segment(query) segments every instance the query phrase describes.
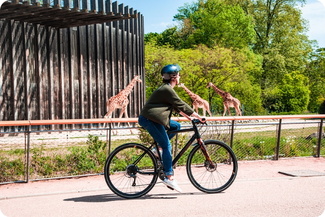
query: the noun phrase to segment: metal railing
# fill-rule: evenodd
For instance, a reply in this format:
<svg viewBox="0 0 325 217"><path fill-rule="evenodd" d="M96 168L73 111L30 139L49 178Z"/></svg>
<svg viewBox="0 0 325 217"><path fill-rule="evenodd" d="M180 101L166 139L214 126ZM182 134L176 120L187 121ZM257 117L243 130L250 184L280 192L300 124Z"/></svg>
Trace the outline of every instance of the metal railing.
<svg viewBox="0 0 325 217"><path fill-rule="evenodd" d="M7 121L0 122L0 173L4 177L0 178L0 184L57 178L64 178L74 176L81 176L101 173L103 163L98 159L104 159L116 145L112 142L129 139L141 142L139 138L139 129L136 118L112 118L110 119L85 119L51 120ZM325 155L324 144L324 128L323 121L325 115L289 115L285 116L244 116L222 117L207 117L208 126L203 129L203 138L223 140L232 147L239 160L266 159L277 160L281 157L308 156L320 157ZM97 161L99 170L91 169L85 173L78 171L74 168L80 159L85 157ZM52 176L53 169L48 168L47 161L54 161L58 164L65 162L65 167L71 170L66 173L59 172ZM14 176L9 173L17 172L10 169L10 165L19 164L23 172ZM92 145L91 155L85 154L78 147L88 148ZM174 120L181 121L184 127L188 126L185 118L175 117ZM129 124L133 125L128 127L115 127L116 123ZM64 160L60 158L62 151L68 156ZM181 141L181 136L177 136L176 143ZM101 146L105 146L106 151L102 151ZM94 147L99 152L93 153ZM60 125L65 125L61 130ZM173 150L178 150L176 145ZM301 155L300 149L304 150Z"/></svg>

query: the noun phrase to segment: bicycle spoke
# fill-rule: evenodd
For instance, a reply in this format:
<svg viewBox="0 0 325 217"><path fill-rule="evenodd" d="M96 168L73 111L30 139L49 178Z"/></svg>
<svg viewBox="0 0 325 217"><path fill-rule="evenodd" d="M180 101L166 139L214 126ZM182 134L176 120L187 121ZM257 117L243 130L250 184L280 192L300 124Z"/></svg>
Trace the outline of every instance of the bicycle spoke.
<svg viewBox="0 0 325 217"><path fill-rule="evenodd" d="M195 187L202 191L210 193L216 193L224 190L230 186L234 180L236 176L237 170L237 162L235 156L229 147L222 143L218 141L210 140L206 145L207 150L212 161L212 166L205 158L199 146L195 147L190 154L188 159L187 166L187 172L190 180Z"/></svg>
<svg viewBox="0 0 325 217"><path fill-rule="evenodd" d="M113 192L122 197L129 198L134 198L139 197L149 192L155 184L157 179L156 162L153 155L143 146L138 144L129 143L121 146L114 150L107 160L105 166L105 179L108 185Z"/></svg>

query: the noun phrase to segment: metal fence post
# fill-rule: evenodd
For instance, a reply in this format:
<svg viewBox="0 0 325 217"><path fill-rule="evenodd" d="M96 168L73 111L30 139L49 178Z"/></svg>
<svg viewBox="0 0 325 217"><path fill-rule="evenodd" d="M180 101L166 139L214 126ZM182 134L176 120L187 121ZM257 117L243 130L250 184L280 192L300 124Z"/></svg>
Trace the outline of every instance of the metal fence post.
<svg viewBox="0 0 325 217"><path fill-rule="evenodd" d="M25 178L27 184L29 182L29 178L30 174L29 175L30 159L30 137L31 127L29 124L26 128L27 130L25 132L25 143L26 159L26 163Z"/></svg>
<svg viewBox="0 0 325 217"><path fill-rule="evenodd" d="M274 160L278 160L279 158L280 142L281 137L281 133L282 119L279 119L279 123L277 133L277 142L275 152Z"/></svg>
<svg viewBox="0 0 325 217"><path fill-rule="evenodd" d="M323 119L320 120L319 129L318 141L317 150L316 157L320 157L321 143L321 142L323 135Z"/></svg>
<svg viewBox="0 0 325 217"><path fill-rule="evenodd" d="M111 148L112 138L111 140L112 134L112 123L109 123L108 134L108 156L111 152Z"/></svg>
<svg viewBox="0 0 325 217"><path fill-rule="evenodd" d="M230 146L232 149L233 145L234 131L234 126L235 120L232 120L231 130L230 141Z"/></svg>

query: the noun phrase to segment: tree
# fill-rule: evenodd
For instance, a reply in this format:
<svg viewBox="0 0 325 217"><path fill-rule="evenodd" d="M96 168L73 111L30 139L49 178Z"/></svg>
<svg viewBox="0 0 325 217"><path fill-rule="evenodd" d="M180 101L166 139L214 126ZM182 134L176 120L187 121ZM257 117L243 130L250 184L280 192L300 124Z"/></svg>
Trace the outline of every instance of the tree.
<svg viewBox="0 0 325 217"><path fill-rule="evenodd" d="M218 47L210 48L202 45L192 49L187 49L177 50L167 46L163 47L152 44L146 44L146 55L146 82L147 88L146 90L147 96L151 95L152 91L158 87L161 83L161 78L160 71L163 66L167 64L176 63L180 65L182 69L180 73L181 77L181 82L191 89L191 91L199 95L210 103L213 110L222 112L223 107L221 98L211 89L206 88L208 82L212 82L225 89L237 98L244 104L248 114L258 114L263 112L261 98L260 96L261 92L259 86L252 83L250 73L255 74L259 70L261 65L259 56L247 51L227 49ZM191 104L191 98L180 88L174 88L187 103Z"/></svg>
<svg viewBox="0 0 325 217"><path fill-rule="evenodd" d="M255 39L255 35L254 28L251 16L247 15L239 5L230 5L221 0L201 0L191 5L187 4L179 9L179 13L174 16L174 18L182 23L179 35L184 40L184 47L191 47L195 45L203 44L209 47L219 46L229 48L245 48L253 43Z"/></svg>
<svg viewBox="0 0 325 217"><path fill-rule="evenodd" d="M325 82L325 48L321 48L317 50L315 51L317 52L312 53L310 61L305 70L304 75L308 77L309 78L310 96L310 102L308 106L308 110L312 112L318 112L319 108L325 100L325 86L324 88Z"/></svg>
<svg viewBox="0 0 325 217"><path fill-rule="evenodd" d="M155 58L155 64L149 67L160 67L168 60L181 62L183 68L188 72L183 78L186 84L194 88L193 92L202 94L213 104L219 107L223 105L219 97L203 88L200 82L214 81L222 88L239 98L245 105L249 114L263 113L263 109L259 106L262 102L265 110L271 112L300 112L306 110L305 103L310 101L308 108L316 112L324 98L324 61L323 56L315 55L309 64L308 59L312 50L312 41L308 40L306 33L306 21L302 19L300 10L296 8L297 4L304 4L305 0L199 0L191 4L186 4L178 9L178 13L173 17L179 21L179 26L167 29L163 33L156 35L147 35L151 45L161 46L162 50L151 47L159 53ZM168 48L169 53L164 55L160 52ZM302 79L302 82L291 83L297 78ZM310 92L311 96L305 96Z"/></svg>
<svg viewBox="0 0 325 217"><path fill-rule="evenodd" d="M144 42L147 43L157 44L157 42L161 36L161 34L157 33L148 33L144 35Z"/></svg>
<svg viewBox="0 0 325 217"><path fill-rule="evenodd" d="M304 0L251 0L253 1L248 0L241 4L244 10L253 17L255 22L256 42L253 47L254 52L263 55L263 66L264 72L260 78L260 82L262 89L270 87L280 83L286 73L290 73L292 71L302 71L307 62L308 53L312 52L311 43L305 33L307 29L304 21L301 17L301 11L295 8L297 3L304 3Z"/></svg>
<svg viewBox="0 0 325 217"><path fill-rule="evenodd" d="M309 93L308 78L301 74L296 72L293 72L285 75L281 85L280 84L281 96L280 101L281 99L282 103L283 107L279 109L285 112L293 112L300 113L306 111L309 103Z"/></svg>
<svg viewBox="0 0 325 217"><path fill-rule="evenodd" d="M325 114L325 99L321 104L319 108L319 112L318 110L319 114Z"/></svg>
<svg viewBox="0 0 325 217"><path fill-rule="evenodd" d="M298 111L291 106L285 109L284 106L290 104L280 104L283 102L275 101L277 97L284 94L279 85L282 85L282 81L287 79L287 75L292 73L299 74L303 74L305 68L308 61L309 54L312 50L312 42L308 40L306 33L307 29L305 20L302 19L300 10L295 7L298 4L305 4L304 0L248 0L244 1L233 1L241 5L245 12L253 17L255 22L256 42L253 47L254 52L263 56L263 65L262 63L263 72L260 77L256 77L259 81L262 91L264 106L269 111L280 111L293 109Z"/></svg>

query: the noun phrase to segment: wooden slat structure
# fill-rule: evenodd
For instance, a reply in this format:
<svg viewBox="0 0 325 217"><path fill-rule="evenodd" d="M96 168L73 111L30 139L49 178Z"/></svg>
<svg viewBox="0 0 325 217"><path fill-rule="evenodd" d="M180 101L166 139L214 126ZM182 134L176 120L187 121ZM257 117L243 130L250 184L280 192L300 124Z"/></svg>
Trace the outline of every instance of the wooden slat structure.
<svg viewBox="0 0 325 217"><path fill-rule="evenodd" d="M45 0L41 3L33 1L21 2L14 0L3 3L0 11L0 121L19 120L44 120L67 119L102 118L106 112L106 100L125 88L135 75L140 75L144 81L144 31L143 27L144 17L135 10L117 2L94 0L73 0L53 1ZM137 117L145 99L144 82L137 84L129 97L130 101L128 112L130 117Z"/></svg>
<svg viewBox="0 0 325 217"><path fill-rule="evenodd" d="M103 7L99 8L100 11L98 12L93 8L90 12L87 8L79 10L79 7L69 8L69 4L62 7L58 4L52 6L47 2L42 4L42 5L38 2L31 3L27 1L21 3L16 0L12 0L14 1L8 2L8 1L3 4L0 11L0 19L4 18L9 19L31 23L34 23L57 28L65 28L88 25L95 24L99 24L112 21L119 20L129 19L133 18L137 18L137 14L132 14L128 13L124 14L121 12L115 13L111 11L105 12L103 11Z"/></svg>

